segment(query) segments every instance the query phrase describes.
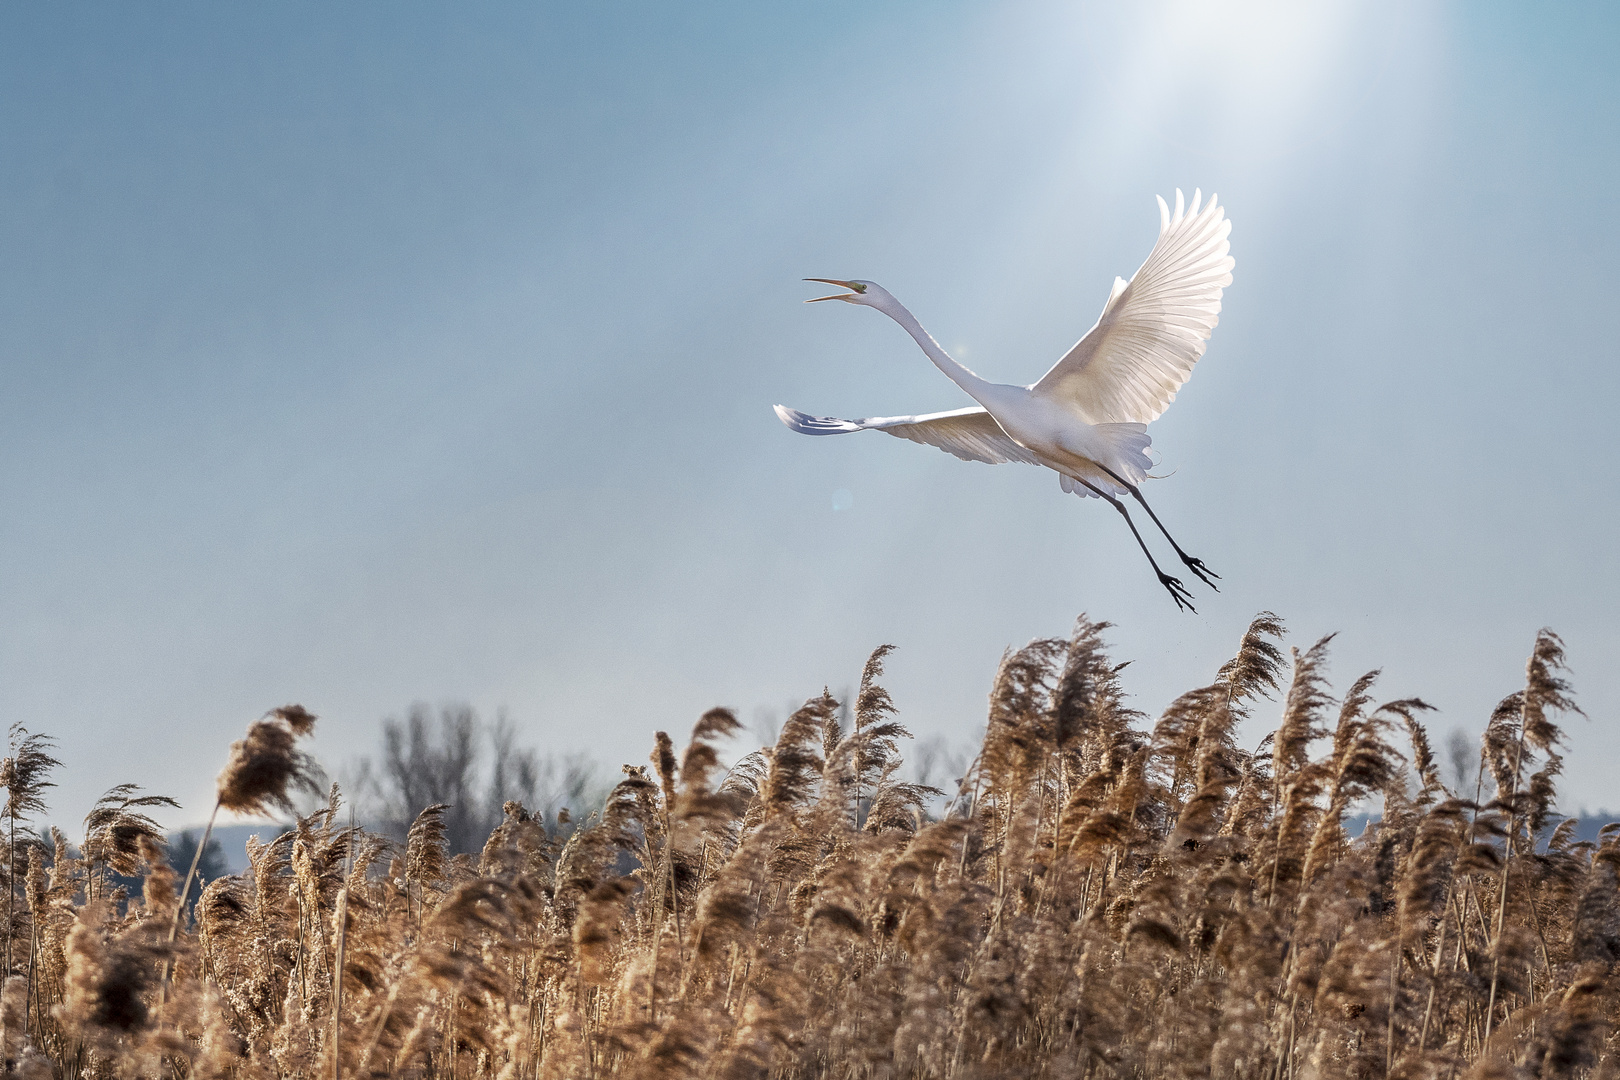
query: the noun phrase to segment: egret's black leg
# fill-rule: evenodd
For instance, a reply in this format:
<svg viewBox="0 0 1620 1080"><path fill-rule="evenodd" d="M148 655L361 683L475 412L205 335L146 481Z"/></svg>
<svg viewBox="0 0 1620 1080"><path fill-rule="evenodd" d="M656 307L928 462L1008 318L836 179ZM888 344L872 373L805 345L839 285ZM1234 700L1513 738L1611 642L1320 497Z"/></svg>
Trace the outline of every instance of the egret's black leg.
<svg viewBox="0 0 1620 1080"><path fill-rule="evenodd" d="M1138 487L1129 483L1105 466L1099 466L1126 489L1144 509L1174 549L1180 559L1192 572L1213 589L1219 591L1212 578L1219 579L1220 575L1209 569L1201 560L1186 553L1169 533L1142 495Z"/></svg>
<svg viewBox="0 0 1620 1080"><path fill-rule="evenodd" d="M1122 515L1162 586L1168 591L1177 605L1197 613L1190 601L1191 594L1179 580L1163 572L1158 565L1122 502L1112 495L1083 480L1076 481L1110 504Z"/></svg>

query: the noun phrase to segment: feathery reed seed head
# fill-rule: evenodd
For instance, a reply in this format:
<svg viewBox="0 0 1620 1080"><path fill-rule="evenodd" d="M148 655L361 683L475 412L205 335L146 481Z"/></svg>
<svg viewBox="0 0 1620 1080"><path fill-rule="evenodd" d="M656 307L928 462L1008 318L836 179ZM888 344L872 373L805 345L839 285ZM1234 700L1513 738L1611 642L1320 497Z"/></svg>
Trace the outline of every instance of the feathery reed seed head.
<svg viewBox="0 0 1620 1080"><path fill-rule="evenodd" d="M232 744L230 759L216 781L220 808L246 814L293 813L291 791L301 790L313 793L319 792L318 767L310 756L296 746L296 739L312 735L315 717L300 706L290 705L278 709L250 725L246 737Z"/></svg>

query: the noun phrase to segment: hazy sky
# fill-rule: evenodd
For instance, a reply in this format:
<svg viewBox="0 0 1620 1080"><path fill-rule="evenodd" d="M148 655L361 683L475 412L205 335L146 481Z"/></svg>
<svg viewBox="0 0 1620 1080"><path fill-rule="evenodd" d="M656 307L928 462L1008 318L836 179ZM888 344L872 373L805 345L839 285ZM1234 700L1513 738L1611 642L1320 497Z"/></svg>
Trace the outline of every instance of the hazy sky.
<svg viewBox="0 0 1620 1080"><path fill-rule="evenodd" d="M334 770L375 744L379 721L418 700L505 707L533 745L640 763L659 727L682 737L703 708L728 703L747 719L852 681L872 646L894 642L890 688L913 731L965 739L978 724L1001 649L1066 630L1080 611L1107 620L1137 706L1152 712L1211 675L1257 610L1278 611L1301 646L1336 629L1335 682L1381 666L1384 697L1422 695L1439 707L1433 728L1480 727L1493 702L1517 687L1537 627L1563 634L1589 724L1573 720L1565 807L1614 805L1620 698L1615 336L1620 23L1611 4L820 3L8 6L0 26L0 710L62 744L51 820L73 824L106 787L127 780L183 800L175 825L202 819L228 745L264 709L296 699L323 716L316 752ZM772 403L851 417L968 405L887 318L839 304L805 306L805 275L874 278L903 299L949 350L990 379L1031 382L1093 322L1114 275L1134 272L1158 229L1154 194L1217 190L1233 222L1234 281L1208 352L1177 402L1150 430L1169 477L1149 490L1177 538L1224 577L1193 616L1175 611L1114 513L1030 467L973 465L881 434L812 441L779 425Z"/></svg>

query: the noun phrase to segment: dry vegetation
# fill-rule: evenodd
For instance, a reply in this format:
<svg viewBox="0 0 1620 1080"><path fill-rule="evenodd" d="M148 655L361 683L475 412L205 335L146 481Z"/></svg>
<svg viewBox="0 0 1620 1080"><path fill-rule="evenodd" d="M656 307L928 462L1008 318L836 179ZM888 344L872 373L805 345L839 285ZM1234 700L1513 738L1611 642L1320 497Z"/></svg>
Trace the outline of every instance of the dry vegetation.
<svg viewBox="0 0 1620 1080"><path fill-rule="evenodd" d="M847 731L830 696L812 699L786 722L775 745L724 769L718 748L740 728L725 709L704 715L683 751L659 732L649 766L629 766L603 809L566 835L513 802L479 856L447 857L442 805L422 812L403 847L348 825L337 800L270 845L252 845L250 873L209 883L193 921L136 792L122 788L99 806L77 854L58 836L53 853L13 831L8 965L0 1011L7 1070L23 1076L796 1077L1501 1077L1615 1075L1613 966L1620 957L1620 834L1589 845L1550 825L1561 734L1551 718L1572 708L1556 635L1537 636L1524 685L1489 718L1477 791L1447 791L1431 757L1417 699L1374 704L1370 674L1335 700L1324 679L1327 640L1285 661L1278 621L1263 614L1212 683L1184 695L1155 723L1126 707L1098 625L1082 620L1070 640L1039 640L1005 658L993 688L983 751L949 805L900 779L893 705L879 683L885 649L869 661ZM296 744L315 718L289 707L255 724L219 780L222 808L275 808L311 773ZM4 776L12 825L40 810L50 742L16 731ZM1233 731L1274 690L1282 701L1278 728L1254 752L1238 748ZM1347 810L1381 797L1383 821L1353 840L1342 826ZM124 902L106 883L145 862L145 895Z"/></svg>

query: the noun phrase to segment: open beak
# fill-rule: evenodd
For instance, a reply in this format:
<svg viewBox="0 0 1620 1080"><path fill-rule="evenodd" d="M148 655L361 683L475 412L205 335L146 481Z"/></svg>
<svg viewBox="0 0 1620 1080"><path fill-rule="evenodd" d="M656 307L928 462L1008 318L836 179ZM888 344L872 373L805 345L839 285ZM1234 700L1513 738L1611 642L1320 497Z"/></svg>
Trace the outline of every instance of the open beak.
<svg viewBox="0 0 1620 1080"><path fill-rule="evenodd" d="M819 282L833 285L853 291L846 293L829 295L810 299L804 302L816 302L830 300L847 300L858 294L860 290L851 282L834 279L806 278L805 281Z"/></svg>

